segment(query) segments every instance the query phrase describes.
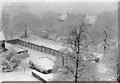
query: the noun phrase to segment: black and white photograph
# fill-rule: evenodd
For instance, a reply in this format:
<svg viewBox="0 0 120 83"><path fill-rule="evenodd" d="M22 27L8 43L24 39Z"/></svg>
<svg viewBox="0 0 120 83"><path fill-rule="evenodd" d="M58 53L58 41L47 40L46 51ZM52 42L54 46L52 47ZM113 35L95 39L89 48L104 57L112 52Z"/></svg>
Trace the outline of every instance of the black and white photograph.
<svg viewBox="0 0 120 83"><path fill-rule="evenodd" d="M8 81L32 81L42 83L47 83L51 82L55 83L59 82L70 83L70 82L75 83L88 82L88 83L97 81L101 82L105 82L120 83L120 57L118 48L119 46L118 40L119 40L118 32L119 27L120 8L119 1L111 0L89 0L91 1L85 0L61 0L63 1L57 0L48 0L42 1L44 0L37 1L31 0L33 1L25 0L11 1L3 0L3 2L0 2L0 82Z"/></svg>

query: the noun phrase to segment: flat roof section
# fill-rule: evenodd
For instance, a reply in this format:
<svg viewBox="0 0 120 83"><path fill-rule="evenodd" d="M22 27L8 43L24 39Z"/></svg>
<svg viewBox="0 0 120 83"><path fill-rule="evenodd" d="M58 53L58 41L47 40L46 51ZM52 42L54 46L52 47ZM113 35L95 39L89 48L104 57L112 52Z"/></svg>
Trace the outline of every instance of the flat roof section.
<svg viewBox="0 0 120 83"><path fill-rule="evenodd" d="M29 38L25 38L21 39L21 40L32 43L38 45L43 46L54 49L55 50L59 50L63 48L65 48L65 46L63 46L59 43L49 40L41 38L35 38L37 39Z"/></svg>

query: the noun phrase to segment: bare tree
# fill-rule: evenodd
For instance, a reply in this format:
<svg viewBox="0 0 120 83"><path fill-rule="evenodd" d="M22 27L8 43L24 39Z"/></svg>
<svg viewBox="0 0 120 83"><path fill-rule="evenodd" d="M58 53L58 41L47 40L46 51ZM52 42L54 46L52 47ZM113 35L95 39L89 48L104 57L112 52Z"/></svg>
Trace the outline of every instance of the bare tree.
<svg viewBox="0 0 120 83"><path fill-rule="evenodd" d="M23 12L19 13L15 16L14 16L13 20L15 28L16 27L20 27L16 29L18 29L18 31L24 31L24 36L27 37L28 35L28 31L31 27L35 26L37 21L39 21L39 18L35 15L29 12Z"/></svg>
<svg viewBox="0 0 120 83"><path fill-rule="evenodd" d="M76 59L75 63L76 63L75 77L75 83L77 83L78 75L78 73L79 69L78 71L79 67L79 62L81 57L80 56L80 43L82 46L82 40L81 36L82 38L83 29L83 25L79 27L81 28L78 30L75 28L74 29L71 33L70 36L73 38L69 39L72 41L70 41L71 45L73 45L75 48L74 49L77 55L76 54L77 57L73 59ZM85 36L84 35L84 37L85 37ZM84 39L84 38L83 37L83 39Z"/></svg>
<svg viewBox="0 0 120 83"><path fill-rule="evenodd" d="M2 14L2 26L1 26L5 36L6 38L7 36L8 25L10 21L10 16L8 11L4 8L3 7Z"/></svg>
<svg viewBox="0 0 120 83"><path fill-rule="evenodd" d="M2 29L8 28L7 27L7 25L9 21L9 15L7 11L3 8L2 13Z"/></svg>
<svg viewBox="0 0 120 83"><path fill-rule="evenodd" d="M91 67L90 66L91 63L89 62L93 59L89 60L85 60L84 57L84 56L88 56L91 55L87 52L87 48L91 43L89 41L88 30L87 26L83 21L79 27L77 27L75 26L73 30L71 32L69 37L68 38L68 43L69 43L71 47L73 52L69 52L62 56L62 58L63 58L61 62L62 62L62 68L68 70L64 73L69 74L67 73L71 74L67 76L73 75L72 76L74 77L69 77L69 79L71 79L75 80L75 83L77 83L79 78L87 71L88 73ZM91 72L91 79L94 79L94 75L93 77ZM59 66L58 63L57 66Z"/></svg>
<svg viewBox="0 0 120 83"><path fill-rule="evenodd" d="M70 34L70 35L69 39L70 37L69 41L73 50L76 54L75 53L76 57L74 57L75 63L75 74L74 75L75 79L75 83L77 83L78 79L79 75L80 76L82 75L79 73L83 72L81 73L85 72L87 65L86 67L86 62L84 62L82 55L83 57L86 53L87 55L87 47L89 43L88 42L88 36L87 27L84 25L86 25L83 21L81 25L82 26L79 26L78 30L75 26L74 29Z"/></svg>

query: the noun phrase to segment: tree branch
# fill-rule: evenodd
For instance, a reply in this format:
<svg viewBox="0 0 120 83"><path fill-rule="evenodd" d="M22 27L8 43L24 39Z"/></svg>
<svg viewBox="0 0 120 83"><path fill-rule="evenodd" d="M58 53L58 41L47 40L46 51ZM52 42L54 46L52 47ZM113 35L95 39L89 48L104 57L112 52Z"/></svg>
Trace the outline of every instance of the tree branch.
<svg viewBox="0 0 120 83"><path fill-rule="evenodd" d="M71 61L72 59L74 63L76 63L76 59L73 55L73 57L69 54L68 54L71 59Z"/></svg>
<svg viewBox="0 0 120 83"><path fill-rule="evenodd" d="M78 73L82 70L86 68L84 67L83 67L79 69L78 72Z"/></svg>
<svg viewBox="0 0 120 83"><path fill-rule="evenodd" d="M69 72L70 70L73 75L74 73L74 72L70 67L66 66L64 66Z"/></svg>
<svg viewBox="0 0 120 83"><path fill-rule="evenodd" d="M106 47L107 35L106 31L104 29L105 36L104 43L105 41L104 49L105 51Z"/></svg>
<svg viewBox="0 0 120 83"><path fill-rule="evenodd" d="M82 74L79 74L78 78L80 76L82 76L80 75L83 74L89 67L89 65L83 68L81 68L78 73L80 72L80 70L83 70L81 73Z"/></svg>

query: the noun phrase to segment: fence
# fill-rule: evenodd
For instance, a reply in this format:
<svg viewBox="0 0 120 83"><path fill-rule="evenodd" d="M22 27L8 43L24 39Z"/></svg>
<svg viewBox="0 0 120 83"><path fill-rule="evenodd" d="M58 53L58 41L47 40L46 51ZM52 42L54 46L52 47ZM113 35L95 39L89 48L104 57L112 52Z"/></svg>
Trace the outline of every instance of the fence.
<svg viewBox="0 0 120 83"><path fill-rule="evenodd" d="M38 51L49 54L56 56L63 55L64 53L54 49L43 46L37 45L30 42L27 42L19 39L16 39L12 40L7 40L6 42L13 44L16 44L27 47L28 48L33 49L37 51Z"/></svg>

